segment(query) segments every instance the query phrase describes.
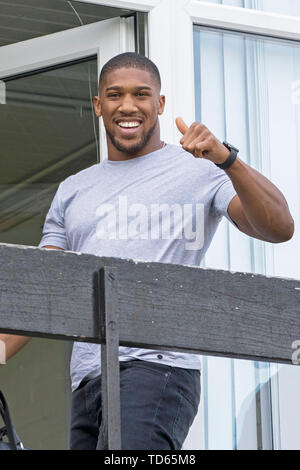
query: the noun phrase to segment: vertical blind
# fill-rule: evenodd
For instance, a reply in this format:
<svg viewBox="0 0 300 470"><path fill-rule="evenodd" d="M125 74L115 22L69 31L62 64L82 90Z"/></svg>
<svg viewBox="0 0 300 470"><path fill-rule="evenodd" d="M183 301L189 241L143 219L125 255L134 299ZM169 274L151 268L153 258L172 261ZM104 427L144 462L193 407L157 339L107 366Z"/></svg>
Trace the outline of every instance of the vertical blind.
<svg viewBox="0 0 300 470"><path fill-rule="evenodd" d="M273 181L285 195L297 227L300 213L300 167L299 163L300 155L300 45L293 43L247 35L207 29L194 25L195 86L195 102L196 120L203 123L221 140L227 140L239 148L241 159ZM273 448L275 436L280 432L280 416L276 419L278 405L274 388L278 386L278 375L282 366L272 365L241 360L203 357L203 392L205 415L205 448L210 449L242 449ZM275 245L252 239L238 231L234 226L223 219L202 264L203 267L289 277L300 278L299 262L295 264L295 255L300 242L300 236L297 230L293 239L285 244ZM223 3L239 6L263 6L269 2L224 1Z"/></svg>

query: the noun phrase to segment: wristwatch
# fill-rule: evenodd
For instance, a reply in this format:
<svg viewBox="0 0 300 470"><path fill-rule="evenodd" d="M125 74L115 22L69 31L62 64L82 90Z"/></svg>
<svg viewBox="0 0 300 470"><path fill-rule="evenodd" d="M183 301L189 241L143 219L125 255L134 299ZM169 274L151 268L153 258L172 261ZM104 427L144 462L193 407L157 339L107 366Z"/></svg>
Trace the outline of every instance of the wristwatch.
<svg viewBox="0 0 300 470"><path fill-rule="evenodd" d="M236 159L239 152L239 150L232 145L227 142L224 141L223 144L229 151L230 149L230 154L227 160L222 164L217 164L215 165L224 170L229 168L234 162Z"/></svg>

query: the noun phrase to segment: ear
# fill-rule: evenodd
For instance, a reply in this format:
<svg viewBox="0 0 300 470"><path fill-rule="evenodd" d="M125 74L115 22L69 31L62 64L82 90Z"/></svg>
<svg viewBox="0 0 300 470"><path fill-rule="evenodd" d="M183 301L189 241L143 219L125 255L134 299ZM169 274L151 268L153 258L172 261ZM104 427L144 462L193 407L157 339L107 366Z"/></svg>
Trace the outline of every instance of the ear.
<svg viewBox="0 0 300 470"><path fill-rule="evenodd" d="M164 95L160 95L159 100L158 113L159 115L163 114L165 106L165 97Z"/></svg>
<svg viewBox="0 0 300 470"><path fill-rule="evenodd" d="M94 96L93 102L94 106L94 110L97 117L100 117L102 114L102 112L100 100L99 96Z"/></svg>

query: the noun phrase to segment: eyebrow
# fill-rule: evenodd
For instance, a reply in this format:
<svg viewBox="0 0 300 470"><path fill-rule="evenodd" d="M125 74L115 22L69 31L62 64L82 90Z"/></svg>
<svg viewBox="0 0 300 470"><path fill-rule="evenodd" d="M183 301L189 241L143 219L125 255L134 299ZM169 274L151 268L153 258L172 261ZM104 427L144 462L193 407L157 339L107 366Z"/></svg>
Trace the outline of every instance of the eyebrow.
<svg viewBox="0 0 300 470"><path fill-rule="evenodd" d="M113 86L106 88L105 92L107 92L113 90L119 90L119 91L123 90L123 87L119 86ZM144 89L152 91L152 88L148 86L144 85L146 86L139 86L135 87L135 90L146 90Z"/></svg>

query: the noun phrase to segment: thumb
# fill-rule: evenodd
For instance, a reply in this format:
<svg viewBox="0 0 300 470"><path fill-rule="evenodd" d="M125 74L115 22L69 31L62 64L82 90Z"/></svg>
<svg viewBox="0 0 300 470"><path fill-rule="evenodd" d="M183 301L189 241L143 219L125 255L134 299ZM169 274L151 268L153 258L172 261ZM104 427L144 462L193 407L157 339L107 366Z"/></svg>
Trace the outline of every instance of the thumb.
<svg viewBox="0 0 300 470"><path fill-rule="evenodd" d="M176 120L176 124L178 129L181 133L183 136L188 129L188 127L185 123L181 117L177 117Z"/></svg>

